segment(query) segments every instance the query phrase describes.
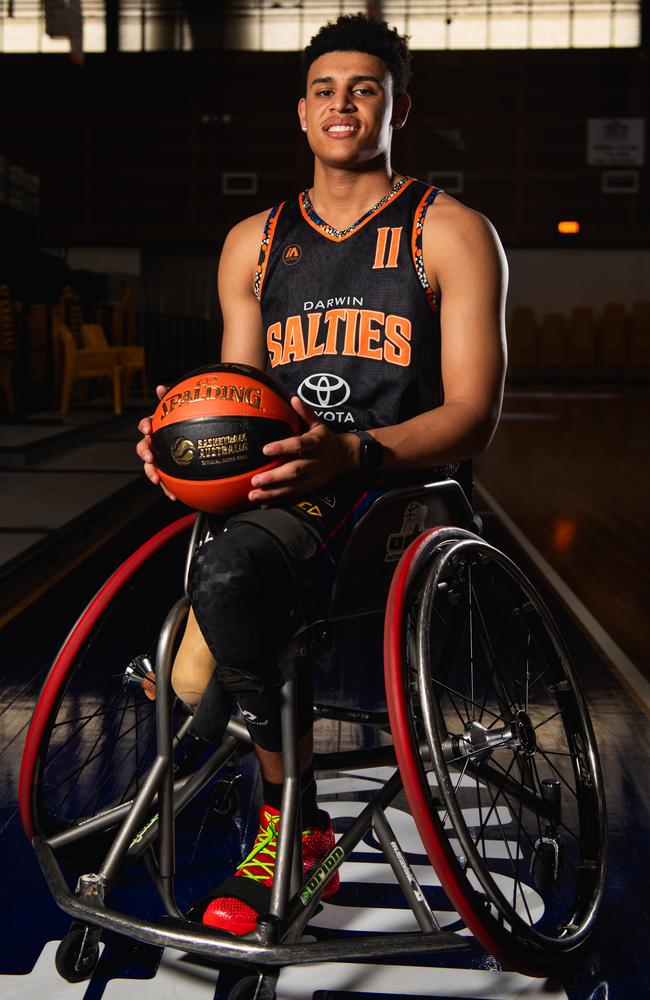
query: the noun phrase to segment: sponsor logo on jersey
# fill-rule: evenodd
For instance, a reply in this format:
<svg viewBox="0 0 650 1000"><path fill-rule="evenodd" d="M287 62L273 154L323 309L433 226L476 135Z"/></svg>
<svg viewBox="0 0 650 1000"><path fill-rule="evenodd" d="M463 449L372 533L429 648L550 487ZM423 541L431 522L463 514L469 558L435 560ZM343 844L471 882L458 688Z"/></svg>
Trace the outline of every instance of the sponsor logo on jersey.
<svg viewBox="0 0 650 1000"><path fill-rule="evenodd" d="M300 259L302 255L302 250L299 244L291 244L285 248L282 253L282 260L286 265L291 266L297 263Z"/></svg>
<svg viewBox="0 0 650 1000"><path fill-rule="evenodd" d="M316 517L322 518L322 513L319 507L315 504L309 501L300 501L296 506L311 516Z"/></svg>
<svg viewBox="0 0 650 1000"><path fill-rule="evenodd" d="M341 406L349 399L351 391L349 384L340 376L328 373L314 373L303 380L297 391L300 398L310 406L327 407Z"/></svg>
<svg viewBox="0 0 650 1000"><path fill-rule="evenodd" d="M354 308L334 308L321 312L310 312L306 316L296 315L289 316L284 323L280 321L270 325L267 330L267 347L272 367L319 356L337 356L360 357L404 367L409 365L411 358L411 322L408 318L375 310Z"/></svg>

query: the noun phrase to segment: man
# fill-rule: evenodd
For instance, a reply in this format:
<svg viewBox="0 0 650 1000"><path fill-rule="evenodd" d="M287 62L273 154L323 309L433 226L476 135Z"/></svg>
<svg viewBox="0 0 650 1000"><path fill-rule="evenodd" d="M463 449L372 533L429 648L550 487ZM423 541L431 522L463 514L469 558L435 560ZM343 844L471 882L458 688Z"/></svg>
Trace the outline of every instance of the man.
<svg viewBox="0 0 650 1000"><path fill-rule="evenodd" d="M255 848L233 876L222 884L203 912L204 923L240 934L251 931L268 898L273 877L282 775L278 688L282 676L272 655L296 627L291 568L320 559L321 587L353 522L387 483L409 476L426 481L486 448L499 418L505 365L503 321L507 267L498 239L488 220L437 190L391 170L391 135L405 125L410 106L406 41L382 23L352 14L322 28L304 52L305 89L297 114L315 158L313 187L292 200L237 224L225 240L219 268L219 292L224 321L222 360L266 368L287 387L306 428L303 434L265 446L266 454L280 457L285 464L252 478L249 499L257 511L235 519L230 529L199 549L191 574L192 611L174 670L174 690L197 709L194 720L199 732L220 684L236 692L254 742L261 769L264 801ZM311 688L307 670L299 676L304 870L317 865L334 846L329 816L317 807L312 765ZM152 464L149 420L144 420L138 452L153 483L159 481ZM338 875L325 888L329 896L338 888Z"/></svg>

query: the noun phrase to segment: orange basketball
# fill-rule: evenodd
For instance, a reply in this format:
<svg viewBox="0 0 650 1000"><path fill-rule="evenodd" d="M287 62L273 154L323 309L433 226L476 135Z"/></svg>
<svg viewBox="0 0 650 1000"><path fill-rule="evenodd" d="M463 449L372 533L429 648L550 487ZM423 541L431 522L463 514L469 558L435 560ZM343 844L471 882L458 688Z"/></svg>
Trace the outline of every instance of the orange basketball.
<svg viewBox="0 0 650 1000"><path fill-rule="evenodd" d="M281 462L270 459L261 452L265 444L302 432L301 420L293 409L284 388L263 372L246 365L221 363L194 370L171 388L159 403L153 416L152 447L155 465L163 483L177 498L196 510L215 513L233 511L249 506L247 496L251 489L251 479L254 474L277 467Z"/></svg>

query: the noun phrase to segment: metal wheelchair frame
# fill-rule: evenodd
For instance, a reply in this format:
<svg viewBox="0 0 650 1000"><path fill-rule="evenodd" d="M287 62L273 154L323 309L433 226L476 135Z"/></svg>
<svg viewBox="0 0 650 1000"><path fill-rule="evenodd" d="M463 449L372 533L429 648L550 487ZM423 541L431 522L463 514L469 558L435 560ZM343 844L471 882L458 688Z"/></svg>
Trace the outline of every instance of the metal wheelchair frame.
<svg viewBox="0 0 650 1000"><path fill-rule="evenodd" d="M385 810L404 787L398 769L345 831L319 869L305 880L302 873L299 776L295 679L285 682L280 691L284 775L276 867L268 913L261 914L255 932L241 939L185 920L175 900L175 818L241 747L252 745L246 728L240 718L231 718L222 744L192 774L174 778L174 748L189 726L189 717L177 733L173 733L171 676L174 646L190 605L186 594L173 605L162 627L156 653L156 755L136 797L50 836L33 836L34 850L56 903L77 921L73 926L79 944L76 967L81 974L94 968L93 958L102 927L153 945L184 950L217 962L252 964L260 970L256 997L271 997L279 969L286 965L464 949L469 945L466 937L442 930L387 819ZM316 910L324 887L369 830L375 834L421 932L359 934L353 938L300 942L300 937ZM355 555L370 542L368 514L356 526L344 552L334 588L328 621L342 620L363 613L385 606L385 579L371 581L359 610L359 582L353 570ZM157 923L118 912L105 903L123 868L142 856L164 906L166 917ZM477 539L467 529L473 525L472 512L458 484L448 481L398 492L405 505L424 496L433 521L460 525L449 532L456 539ZM55 852L117 826L117 833L98 871L80 876L75 891L69 890ZM378 765L398 765L393 745L345 752L314 754L314 770L349 770ZM381 725L387 722L386 714L316 705L316 716ZM380 498L373 507L373 535L394 525L396 491ZM185 584L191 555L199 539L200 520L195 522L185 569ZM431 762L431 750L424 740L419 748L423 759ZM443 809L443 799L433 798L433 805ZM394 567L386 559L386 579ZM549 817L555 807L544 806Z"/></svg>

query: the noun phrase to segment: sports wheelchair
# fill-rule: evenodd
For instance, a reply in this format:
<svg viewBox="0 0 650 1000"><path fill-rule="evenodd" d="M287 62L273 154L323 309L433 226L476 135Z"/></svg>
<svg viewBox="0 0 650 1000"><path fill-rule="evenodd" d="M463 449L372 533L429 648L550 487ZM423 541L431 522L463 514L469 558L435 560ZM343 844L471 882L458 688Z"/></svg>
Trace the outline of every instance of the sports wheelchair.
<svg viewBox="0 0 650 1000"><path fill-rule="evenodd" d="M189 605L170 563L185 561L185 587L192 554L205 537L204 518L189 514L155 534L114 573L81 615L54 662L35 709L23 756L19 792L22 821L56 903L75 920L57 951L57 969L70 983L90 978L97 963L102 927L156 946L182 950L215 963L241 963L250 971L230 992L231 1000L274 998L279 970L292 964L417 954L468 947L472 935L504 966L534 976L555 975L578 958L594 928L606 881L606 816L596 744L583 695L562 638L534 586L508 557L480 537L464 492L454 480L390 491L376 500L354 528L339 563L328 614L298 647L300 654L318 657L318 645L337 650L333 638L347 623L383 619L383 662L386 708L343 708L316 702L315 716L373 728L376 740L360 740L356 749L315 754L319 774L382 768L376 794L362 802L319 869L302 877L295 679L282 684L284 782L276 870L268 913L261 913L255 933L239 938L190 921L179 904L175 838L181 812L216 787L224 810L236 804L234 780L239 760L252 748L241 716L232 716L220 746L208 746L187 736L192 716L173 694L170 680L174 653ZM414 918L412 932L347 934L304 939L304 931L319 911L322 888L364 842L380 846ZM109 905L129 867L142 859L159 895L160 918L125 913ZM398 810L409 810L422 843L403 848L391 826ZM434 911L430 884L442 886L455 913ZM176 598L170 611L158 620L151 612L151 594L160 602ZM156 702L144 698L141 681L155 673ZM422 861L435 871L424 879Z"/></svg>

